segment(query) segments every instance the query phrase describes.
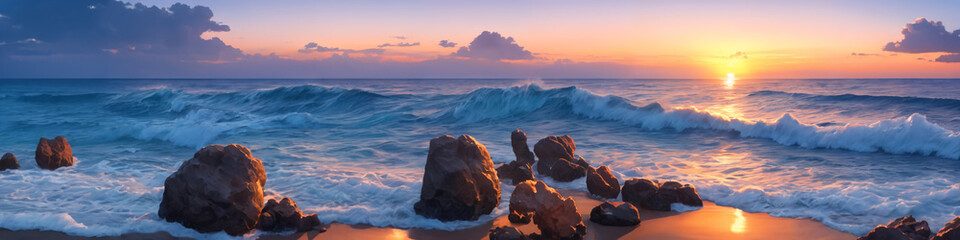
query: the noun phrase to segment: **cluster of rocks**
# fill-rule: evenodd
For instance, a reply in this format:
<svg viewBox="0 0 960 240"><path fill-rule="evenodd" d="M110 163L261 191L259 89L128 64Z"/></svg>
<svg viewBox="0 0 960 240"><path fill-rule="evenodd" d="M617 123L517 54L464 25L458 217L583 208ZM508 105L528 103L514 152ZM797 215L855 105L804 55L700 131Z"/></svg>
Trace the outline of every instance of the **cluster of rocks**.
<svg viewBox="0 0 960 240"><path fill-rule="evenodd" d="M209 145L196 152L194 157L182 163L178 170L168 177L164 183L164 190L158 213L160 217L170 222L178 222L187 227L204 233L223 231L231 235L241 235L255 228L266 231L284 231L296 229L298 231L325 231L316 214L304 216L294 201L284 198L278 202L272 199L264 205L263 188L267 180L266 174L261 160L254 157L246 147L235 144L225 145Z"/></svg>
<svg viewBox="0 0 960 240"><path fill-rule="evenodd" d="M624 182L622 190L622 200L640 208L659 211L670 211L672 203L679 203L690 206L703 206L702 200L699 196L695 187L689 184L683 185L674 181L668 181L661 184L658 181L639 178L633 178Z"/></svg>
<svg viewBox="0 0 960 240"><path fill-rule="evenodd" d="M608 199L617 198L623 192L624 202L605 202L591 210L590 220L603 225L618 226L633 226L640 223L639 207L643 207L643 200L664 202L667 206L653 210L669 210L669 204L675 202L702 207L702 203L693 186L669 182L662 185L652 181L647 188L640 189L628 183L621 186L620 181L607 166L593 167L584 159L575 154L576 144L570 136L549 136L538 141L531 153L525 132L518 129L511 133L511 143L516 159L495 169L485 146L467 134L456 138L446 135L431 139L424 173L420 199L413 207L417 214L442 221L475 220L482 215L489 214L498 206L501 194L499 185L501 179L510 179L510 183L516 186L511 196L508 219L513 223L523 224L534 223L541 232L527 235L513 227L505 226L492 229L489 235L490 239L582 239L586 233L586 228L577 209L573 198L563 196L545 183L536 179L533 170L556 181L567 182L586 177L587 188L591 194Z"/></svg>
<svg viewBox="0 0 960 240"><path fill-rule="evenodd" d="M949 240L960 240L960 217L957 217L947 224L931 238L932 231L925 220L917 222L912 216L898 218L885 225L879 225L867 234L857 239L860 240Z"/></svg>
<svg viewBox="0 0 960 240"><path fill-rule="evenodd" d="M61 167L73 166L74 160L71 146L65 138L61 136L57 136L53 140L41 137L35 152L35 159L39 168L50 170L55 170ZM4 171L10 169L19 169L20 165L16 156L12 153L7 152L0 159L0 171Z"/></svg>

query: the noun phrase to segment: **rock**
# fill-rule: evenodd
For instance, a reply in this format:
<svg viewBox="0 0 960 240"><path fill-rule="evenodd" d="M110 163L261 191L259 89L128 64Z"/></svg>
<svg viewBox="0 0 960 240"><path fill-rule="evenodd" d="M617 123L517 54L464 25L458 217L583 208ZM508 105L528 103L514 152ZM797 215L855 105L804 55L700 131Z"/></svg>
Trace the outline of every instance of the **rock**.
<svg viewBox="0 0 960 240"><path fill-rule="evenodd" d="M858 238L858 240L886 240L891 239L914 240L925 240L930 239L931 231L926 221L917 222L911 215L893 220L885 226L881 225L874 229L865 236Z"/></svg>
<svg viewBox="0 0 960 240"><path fill-rule="evenodd" d="M497 174L500 179L504 179L504 178L512 180L512 185L516 185L524 181L531 180L535 180L531 167L527 164L523 163L519 161L512 161L511 163L504 164L497 168Z"/></svg>
<svg viewBox="0 0 960 240"><path fill-rule="evenodd" d="M242 235L256 227L263 205L263 187L267 180L262 161L254 157L246 147L234 144L226 145L208 145L197 152L194 157L186 161L171 175L164 182L164 190L158 213L159 217L171 222L178 222L201 233L223 231L231 235Z"/></svg>
<svg viewBox="0 0 960 240"><path fill-rule="evenodd" d="M308 231L313 230L320 225L319 219L314 213L310 216L304 216L294 200L284 197L278 202L274 199L270 199L263 207L257 225L257 229L267 231L272 231L277 232L291 230L295 229L299 231ZM315 221L307 218L315 218Z"/></svg>
<svg viewBox="0 0 960 240"><path fill-rule="evenodd" d="M623 201L633 204L637 207L651 210L664 211L671 211L671 203L680 203L691 206L703 206L702 201L694 187L688 184L684 185L674 181L670 181L660 184L658 182L645 179L635 178L626 181L623 186L621 193Z"/></svg>
<svg viewBox="0 0 960 240"><path fill-rule="evenodd" d="M651 198L655 197L659 187L658 183L650 180L637 178L633 178L625 181L621 193L621 197L624 202L630 203L639 208L642 208L654 210L660 210L664 208L664 203L657 201L660 198L652 199ZM666 204L666 211L669 211L669 204ZM652 202L647 203L649 198Z"/></svg>
<svg viewBox="0 0 960 240"><path fill-rule="evenodd" d="M500 202L500 182L485 146L468 135L462 135L456 139L448 135L433 138L430 143L429 152L424 172L420 201L414 205L415 212L420 215L445 221L464 220L476 220L480 215L489 214Z"/></svg>
<svg viewBox="0 0 960 240"><path fill-rule="evenodd" d="M520 231L517 228L509 226L502 226L494 229L490 230L489 235L489 240L527 240L528 238Z"/></svg>
<svg viewBox="0 0 960 240"><path fill-rule="evenodd" d="M527 143L527 138L525 133L519 129L517 129L511 133L511 141L512 147L516 157L516 161L530 166L534 165L535 161L533 152L531 152Z"/></svg>
<svg viewBox="0 0 960 240"><path fill-rule="evenodd" d="M61 136L58 136L52 140L41 138L36 149L35 158L37 164L41 169L54 170L61 167L72 166L74 162L72 152L72 148L65 138Z"/></svg>
<svg viewBox="0 0 960 240"><path fill-rule="evenodd" d="M532 212L524 213L520 213L516 211L511 211L511 212L508 216L508 220L512 223L514 223L527 224L531 222L533 213Z"/></svg>
<svg viewBox="0 0 960 240"><path fill-rule="evenodd" d="M956 217L950 222L945 224L945 226L938 231L936 235L931 240L960 240L960 225L960 217Z"/></svg>
<svg viewBox="0 0 960 240"><path fill-rule="evenodd" d="M586 176L587 169L580 165L570 161L562 158L557 160L551 168L549 174L550 177L557 181L562 182L570 182L576 179Z"/></svg>
<svg viewBox="0 0 960 240"><path fill-rule="evenodd" d="M541 181L525 181L517 186L511 196L510 203L510 208L511 212L515 211L522 214L525 213L534 212L533 221L540 230L540 235L533 234L534 239L581 239L586 233L586 228L583 224L581 217L577 209L573 198L569 197L564 198L558 192Z"/></svg>
<svg viewBox="0 0 960 240"><path fill-rule="evenodd" d="M321 233L327 231L326 227L322 225L317 214L311 214L302 217L297 228L297 232L317 231Z"/></svg>
<svg viewBox="0 0 960 240"><path fill-rule="evenodd" d="M15 155L11 153L6 153L1 157L0 158L0 171L3 171L9 169L18 169L21 167L20 166L17 159Z"/></svg>
<svg viewBox="0 0 960 240"><path fill-rule="evenodd" d="M602 225L615 226L633 226L638 224L641 222L638 209L631 204L623 202L604 202L591 210L590 216L590 220Z"/></svg>
<svg viewBox="0 0 960 240"><path fill-rule="evenodd" d="M535 144L534 149L536 156L539 160L537 171L542 174L549 174L551 168L557 160L562 158L567 159L575 159L575 144L572 138L567 135L562 136L550 136L540 140Z"/></svg>
<svg viewBox="0 0 960 240"><path fill-rule="evenodd" d="M620 185L619 181L612 173L607 166L601 166L594 171L588 171L586 180L587 186L590 193L604 198L618 198L620 191Z"/></svg>

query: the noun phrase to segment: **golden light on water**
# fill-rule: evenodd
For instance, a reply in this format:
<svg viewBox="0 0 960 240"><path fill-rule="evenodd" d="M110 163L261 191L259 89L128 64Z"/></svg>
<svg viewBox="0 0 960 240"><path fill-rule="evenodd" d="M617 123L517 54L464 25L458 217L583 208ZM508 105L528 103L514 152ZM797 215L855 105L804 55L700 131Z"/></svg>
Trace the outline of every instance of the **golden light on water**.
<svg viewBox="0 0 960 240"><path fill-rule="evenodd" d="M734 217L734 221L732 225L731 223L730 231L734 233L741 233L745 232L746 224L746 219L743 214L743 210L737 209L733 212Z"/></svg>
<svg viewBox="0 0 960 240"><path fill-rule="evenodd" d="M727 76L725 80L725 84L728 89L732 89L736 81L736 78L734 73L727 73Z"/></svg>

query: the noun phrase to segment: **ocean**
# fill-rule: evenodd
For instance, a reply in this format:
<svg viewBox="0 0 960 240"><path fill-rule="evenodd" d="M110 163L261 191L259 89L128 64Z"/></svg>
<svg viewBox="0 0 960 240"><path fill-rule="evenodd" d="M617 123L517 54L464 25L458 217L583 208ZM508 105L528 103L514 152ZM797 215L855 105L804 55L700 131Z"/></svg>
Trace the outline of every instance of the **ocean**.
<svg viewBox="0 0 960 240"><path fill-rule="evenodd" d="M418 200L429 141L436 136L470 134L487 147L495 164L514 160L509 133L518 127L527 133L530 145L549 135L571 135L577 145L577 152L593 166L608 165L621 180L638 177L693 183L703 199L752 212L765 212L775 216L812 218L836 229L860 235L895 218L910 215L929 221L934 233L960 211L960 79L774 79L764 80L588 79L572 80L508 79L409 79L361 80L202 79L184 80L140 79L0 80L0 152L12 152L18 156L22 169L0 172L0 224L1 228L54 230L81 236L107 236L133 232L167 231L178 237L229 238L225 233L201 234L157 217L164 179L204 145L237 143L248 147L264 164L268 177L265 194L293 198L306 213L318 213L322 221L406 228L460 229L478 226L495 217L488 215L476 221L442 222L417 216L412 206ZM39 169L32 158L40 137L66 136L77 160L74 166L51 171ZM501 203L493 215L505 215L512 187L505 183ZM549 186L586 191L584 180L560 184L547 179Z"/></svg>

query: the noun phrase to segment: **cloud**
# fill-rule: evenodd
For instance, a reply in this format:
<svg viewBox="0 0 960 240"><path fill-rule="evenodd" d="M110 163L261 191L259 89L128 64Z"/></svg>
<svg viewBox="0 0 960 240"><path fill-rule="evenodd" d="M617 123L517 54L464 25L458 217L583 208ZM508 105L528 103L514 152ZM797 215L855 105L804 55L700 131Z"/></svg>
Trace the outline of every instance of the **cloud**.
<svg viewBox="0 0 960 240"><path fill-rule="evenodd" d="M918 18L912 23L906 25L901 32L904 37L901 41L887 43L883 50L886 51L906 53L933 53L937 52L948 53L939 57L933 61L940 62L960 62L957 55L960 54L960 29L948 32L942 22L936 21L929 21L924 18Z"/></svg>
<svg viewBox="0 0 960 240"><path fill-rule="evenodd" d="M385 52L385 49L374 48L358 50L350 49L344 49L333 47L334 48L321 46L315 42L311 42L303 46L305 47L297 51L301 53L326 52L351 53L374 54L381 54Z"/></svg>
<svg viewBox="0 0 960 240"><path fill-rule="evenodd" d="M439 43L439 45L445 48L449 48L456 47L457 43L451 42L447 40L441 40Z"/></svg>
<svg viewBox="0 0 960 240"><path fill-rule="evenodd" d="M479 59L500 60L524 60L535 59L532 53L517 44L512 37L504 37L496 32L484 31L479 35L466 47L462 47L456 52L451 55L454 56Z"/></svg>
<svg viewBox="0 0 960 240"><path fill-rule="evenodd" d="M728 57L728 58L733 59L739 58L746 59L748 58L747 54L744 52L739 51L729 56Z"/></svg>
<svg viewBox="0 0 960 240"><path fill-rule="evenodd" d="M937 62L953 63L960 62L960 54L956 53L952 54L950 54L942 55L935 59L936 63Z"/></svg>
<svg viewBox="0 0 960 240"><path fill-rule="evenodd" d="M408 38L404 36L394 36L392 37L400 40L405 40Z"/></svg>
<svg viewBox="0 0 960 240"><path fill-rule="evenodd" d="M852 51L851 56L881 56L880 54L874 53L863 53L853 52Z"/></svg>
<svg viewBox="0 0 960 240"><path fill-rule="evenodd" d="M413 43L399 42L401 43L393 44L387 43L381 44L377 46L378 48L389 47L407 47L418 46L421 44L418 42Z"/></svg>
<svg viewBox="0 0 960 240"><path fill-rule="evenodd" d="M117 53L112 55L149 57L180 61L236 61L244 55L241 51L226 44L218 38L204 39L200 36L206 32L224 32L230 30L229 26L212 21L213 13L209 8L201 6L193 7L178 3L167 8L151 7L141 4L132 4L111 0L73 1L32 0L9 0L0 2L0 12L4 17L0 19L0 42L11 43L0 46L0 58L19 56L46 57L68 54L95 55L108 54L102 49L115 49Z"/></svg>

